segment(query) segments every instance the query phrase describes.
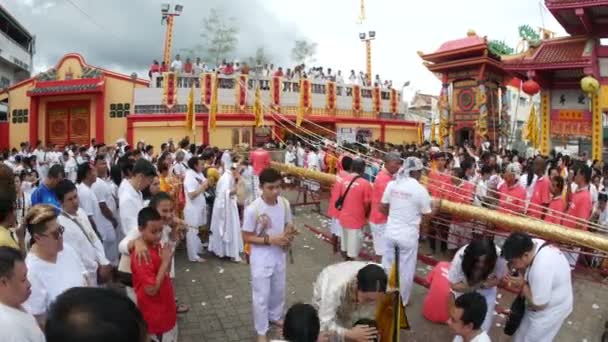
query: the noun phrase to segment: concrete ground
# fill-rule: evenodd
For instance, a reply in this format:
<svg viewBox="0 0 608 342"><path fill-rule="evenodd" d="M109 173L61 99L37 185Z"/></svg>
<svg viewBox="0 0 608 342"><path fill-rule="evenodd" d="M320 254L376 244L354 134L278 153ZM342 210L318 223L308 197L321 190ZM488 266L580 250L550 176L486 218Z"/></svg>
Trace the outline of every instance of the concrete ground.
<svg viewBox="0 0 608 342"><path fill-rule="evenodd" d="M245 264L238 264L208 256L208 262L201 264L188 263L183 249L176 255L176 270L175 291L180 302L190 304L190 312L179 316L180 342L195 342L254 341L255 333L253 329L249 267ZM301 207L296 209L295 221L301 232L293 246L295 264L288 265L287 298L286 309L292 304L299 302L310 302L312 295L312 285L319 272L327 265L341 261L339 255L334 255L330 246L307 229L303 228L305 224L329 231L329 221L323 216L313 212L313 207ZM592 342L599 341L604 330L604 323L608 318L608 296L604 295L606 288L605 284L575 278L574 285L575 306L573 312L564 324L556 340L562 342L587 341ZM427 289L415 284L410 304L406 310L412 329L402 332L402 341L451 341L453 337L446 326L428 322L421 316L421 305ZM510 338L502 333L503 317L495 315L494 327L491 333L492 341L510 341ZM498 301L500 306L509 307L513 295L501 291L501 297ZM431 268L419 262L417 266L417 273L424 277ZM279 331L273 330L271 337L279 337Z"/></svg>

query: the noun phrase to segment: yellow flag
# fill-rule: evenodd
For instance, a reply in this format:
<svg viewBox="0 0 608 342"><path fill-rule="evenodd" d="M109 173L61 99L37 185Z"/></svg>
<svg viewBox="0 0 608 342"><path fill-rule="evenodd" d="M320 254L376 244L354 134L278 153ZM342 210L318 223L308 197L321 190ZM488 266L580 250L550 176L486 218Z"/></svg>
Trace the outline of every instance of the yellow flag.
<svg viewBox="0 0 608 342"><path fill-rule="evenodd" d="M418 143L421 144L424 142L424 135L423 126L422 122L419 122L418 125Z"/></svg>
<svg viewBox="0 0 608 342"><path fill-rule="evenodd" d="M186 129L190 131L190 132L194 131L195 127L195 115L194 94L194 84L193 84L190 90L187 102L187 106L186 121L185 125Z"/></svg>
<svg viewBox="0 0 608 342"><path fill-rule="evenodd" d="M255 123L255 127L260 127L264 125L263 108L260 89L261 88L257 87L255 93L255 98L253 112L254 110Z"/></svg>
<svg viewBox="0 0 608 342"><path fill-rule="evenodd" d="M218 84L219 80L218 78L214 76L213 83L211 99L209 114L209 121L208 125L210 130L214 130L216 126L216 117L218 108Z"/></svg>
<svg viewBox="0 0 608 342"><path fill-rule="evenodd" d="M435 129L436 131L436 125L434 121L432 121L431 126L431 131L430 138L431 142L436 140Z"/></svg>
<svg viewBox="0 0 608 342"><path fill-rule="evenodd" d="M533 104L530 111L530 113L526 127L527 133L526 139L529 141L530 145L534 147L534 148L538 148L539 141L538 130L538 126L537 122L535 106Z"/></svg>

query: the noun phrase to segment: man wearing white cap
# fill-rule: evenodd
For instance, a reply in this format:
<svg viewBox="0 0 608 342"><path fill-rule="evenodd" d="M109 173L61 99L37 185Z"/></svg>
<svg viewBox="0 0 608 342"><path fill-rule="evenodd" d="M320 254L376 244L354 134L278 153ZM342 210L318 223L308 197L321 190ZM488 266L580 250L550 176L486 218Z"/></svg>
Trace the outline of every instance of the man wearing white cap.
<svg viewBox="0 0 608 342"><path fill-rule="evenodd" d="M399 250L399 264L400 290L404 303L408 302L414 279L417 255L420 225L426 226L432 214L431 205L431 198L426 188L422 186L419 182L424 167L420 159L413 157L408 157L403 166L397 173L396 179L388 183L381 201L381 209L388 217L384 233L385 248L382 258L382 265L389 273L395 260L395 248Z"/></svg>
<svg viewBox="0 0 608 342"><path fill-rule="evenodd" d="M527 193L525 189L518 180L521 174L521 164L515 162L508 164L503 175L504 182L498 187L499 198L497 211L513 215L524 214L525 210L526 197ZM497 246L502 247L505 240L505 237L501 235L496 235L494 241ZM497 226L497 231L508 231Z"/></svg>

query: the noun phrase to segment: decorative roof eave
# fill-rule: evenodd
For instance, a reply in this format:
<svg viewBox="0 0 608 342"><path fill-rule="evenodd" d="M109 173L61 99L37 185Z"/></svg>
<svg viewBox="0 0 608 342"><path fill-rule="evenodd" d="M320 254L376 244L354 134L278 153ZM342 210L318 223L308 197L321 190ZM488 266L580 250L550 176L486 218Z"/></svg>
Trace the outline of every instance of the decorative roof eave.
<svg viewBox="0 0 608 342"><path fill-rule="evenodd" d="M568 69L576 69L592 67L591 59L587 61L572 62L562 63L528 63L525 62L521 63L503 63L503 69L507 71L516 72L524 72L536 70L540 70L547 71L547 70L554 71Z"/></svg>
<svg viewBox="0 0 608 342"><path fill-rule="evenodd" d="M91 79L81 79L57 81L51 81L37 82L34 88L27 92L27 96L33 97L44 96L69 95L80 94L100 93L104 92L105 81L101 78L95 78Z"/></svg>
<svg viewBox="0 0 608 342"><path fill-rule="evenodd" d="M549 11L565 9L573 9L591 7L604 6L608 6L608 0L578 0L574 1L554 0L545 0L545 5Z"/></svg>
<svg viewBox="0 0 608 342"><path fill-rule="evenodd" d="M502 68L502 63L490 57L485 56L483 57L473 57L473 58L457 60L448 62L432 64L430 63L423 63L430 71L435 72L439 72L443 71L447 69L452 69L455 67L459 67L477 65L485 63L498 68Z"/></svg>
<svg viewBox="0 0 608 342"><path fill-rule="evenodd" d="M480 44L463 48L446 51L430 53L428 54L423 54L422 52L418 52L419 56L424 60L430 62L436 63L440 62L446 58L450 57L454 57L463 54L475 52L480 52L482 55L487 49L487 43L482 43L484 44Z"/></svg>

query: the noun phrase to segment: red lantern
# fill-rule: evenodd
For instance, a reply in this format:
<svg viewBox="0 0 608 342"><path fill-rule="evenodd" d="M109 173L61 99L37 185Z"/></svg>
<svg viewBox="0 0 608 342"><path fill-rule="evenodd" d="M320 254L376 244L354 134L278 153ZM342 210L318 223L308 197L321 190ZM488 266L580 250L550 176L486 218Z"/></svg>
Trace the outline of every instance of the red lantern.
<svg viewBox="0 0 608 342"><path fill-rule="evenodd" d="M529 80L528 80L522 84L522 90L527 94L531 96L533 96L538 93L541 89L539 84L535 81L531 79Z"/></svg>

